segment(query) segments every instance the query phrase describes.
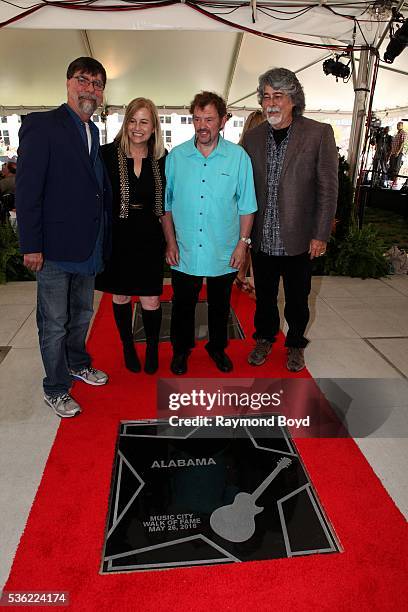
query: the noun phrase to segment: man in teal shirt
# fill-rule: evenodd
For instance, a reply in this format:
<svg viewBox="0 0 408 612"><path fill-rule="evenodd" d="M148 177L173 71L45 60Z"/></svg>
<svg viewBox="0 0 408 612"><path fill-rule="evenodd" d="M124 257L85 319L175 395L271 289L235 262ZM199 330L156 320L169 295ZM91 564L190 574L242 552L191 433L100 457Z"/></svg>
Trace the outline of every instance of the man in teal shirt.
<svg viewBox="0 0 408 612"><path fill-rule="evenodd" d="M226 104L220 96L211 92L202 92L196 95L190 106L196 135L190 140L174 148L166 158L166 211L173 221L175 233L167 248L166 260L172 267L173 302L171 326L171 339L173 350L171 369L174 374L184 374L187 370L187 360L194 343L194 330L195 308L203 281L203 277L207 277L207 291L209 340L206 349L220 371L229 372L234 367L225 352L227 344L227 329L232 283L250 245L250 236L254 213L257 209L251 162L248 156L241 147L223 139L219 133L224 127L227 120Z"/></svg>

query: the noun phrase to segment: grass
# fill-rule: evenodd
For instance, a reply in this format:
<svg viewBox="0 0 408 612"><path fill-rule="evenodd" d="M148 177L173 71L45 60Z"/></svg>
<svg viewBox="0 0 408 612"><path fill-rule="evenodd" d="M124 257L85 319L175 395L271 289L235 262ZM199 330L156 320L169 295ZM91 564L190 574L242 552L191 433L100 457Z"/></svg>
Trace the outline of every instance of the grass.
<svg viewBox="0 0 408 612"><path fill-rule="evenodd" d="M395 212L378 208L366 207L364 214L364 224L370 223L377 229L379 238L384 241L385 250L389 249L391 246L396 245L401 249L408 251L408 219Z"/></svg>

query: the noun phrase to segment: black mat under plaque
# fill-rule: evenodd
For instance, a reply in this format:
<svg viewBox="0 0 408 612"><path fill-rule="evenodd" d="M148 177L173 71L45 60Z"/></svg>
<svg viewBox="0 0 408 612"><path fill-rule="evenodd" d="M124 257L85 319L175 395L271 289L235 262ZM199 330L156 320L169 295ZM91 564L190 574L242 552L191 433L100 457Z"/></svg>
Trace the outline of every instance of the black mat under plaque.
<svg viewBox="0 0 408 612"><path fill-rule="evenodd" d="M102 566L102 573L138 570L151 570L185 566L208 565L335 552L341 550L333 531L319 503L313 487L286 429L279 427L243 427L239 431L228 428L215 438L203 432L203 428L171 428L165 421L127 421L120 424Z"/></svg>
<svg viewBox="0 0 408 612"><path fill-rule="evenodd" d="M197 303L195 321L195 338L198 340L208 339L208 329L207 302L203 301ZM162 321L160 337L160 341L170 341L171 301L165 301L161 303L163 316ZM245 335L236 315L232 308L230 308L227 333L229 339L244 339ZM136 305L134 317L133 332L135 342L145 342L146 338L142 321L141 308L140 301Z"/></svg>

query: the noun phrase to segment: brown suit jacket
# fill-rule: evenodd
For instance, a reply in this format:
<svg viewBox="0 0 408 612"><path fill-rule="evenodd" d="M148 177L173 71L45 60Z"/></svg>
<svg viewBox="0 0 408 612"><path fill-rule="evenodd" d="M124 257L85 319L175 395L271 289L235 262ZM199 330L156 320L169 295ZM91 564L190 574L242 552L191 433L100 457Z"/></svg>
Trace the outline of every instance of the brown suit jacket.
<svg viewBox="0 0 408 612"><path fill-rule="evenodd" d="M286 252L290 255L297 255L307 251L311 239L327 241L330 235L337 204L338 180L338 156L332 128L329 124L319 122L301 116L294 118L279 183L278 194L278 202L281 236ZM251 238L255 252L260 248L264 218L267 202L267 136L270 124L266 121L245 134L243 144L252 161L258 206L258 211L255 215Z"/></svg>

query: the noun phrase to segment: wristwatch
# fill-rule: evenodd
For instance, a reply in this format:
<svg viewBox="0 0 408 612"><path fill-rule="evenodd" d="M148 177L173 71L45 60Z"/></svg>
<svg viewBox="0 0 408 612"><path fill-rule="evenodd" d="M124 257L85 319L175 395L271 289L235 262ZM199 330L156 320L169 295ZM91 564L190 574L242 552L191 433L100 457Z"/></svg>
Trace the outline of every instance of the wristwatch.
<svg viewBox="0 0 408 612"><path fill-rule="evenodd" d="M244 242L249 248L251 244L251 238L249 237L241 236L240 239L240 241Z"/></svg>

